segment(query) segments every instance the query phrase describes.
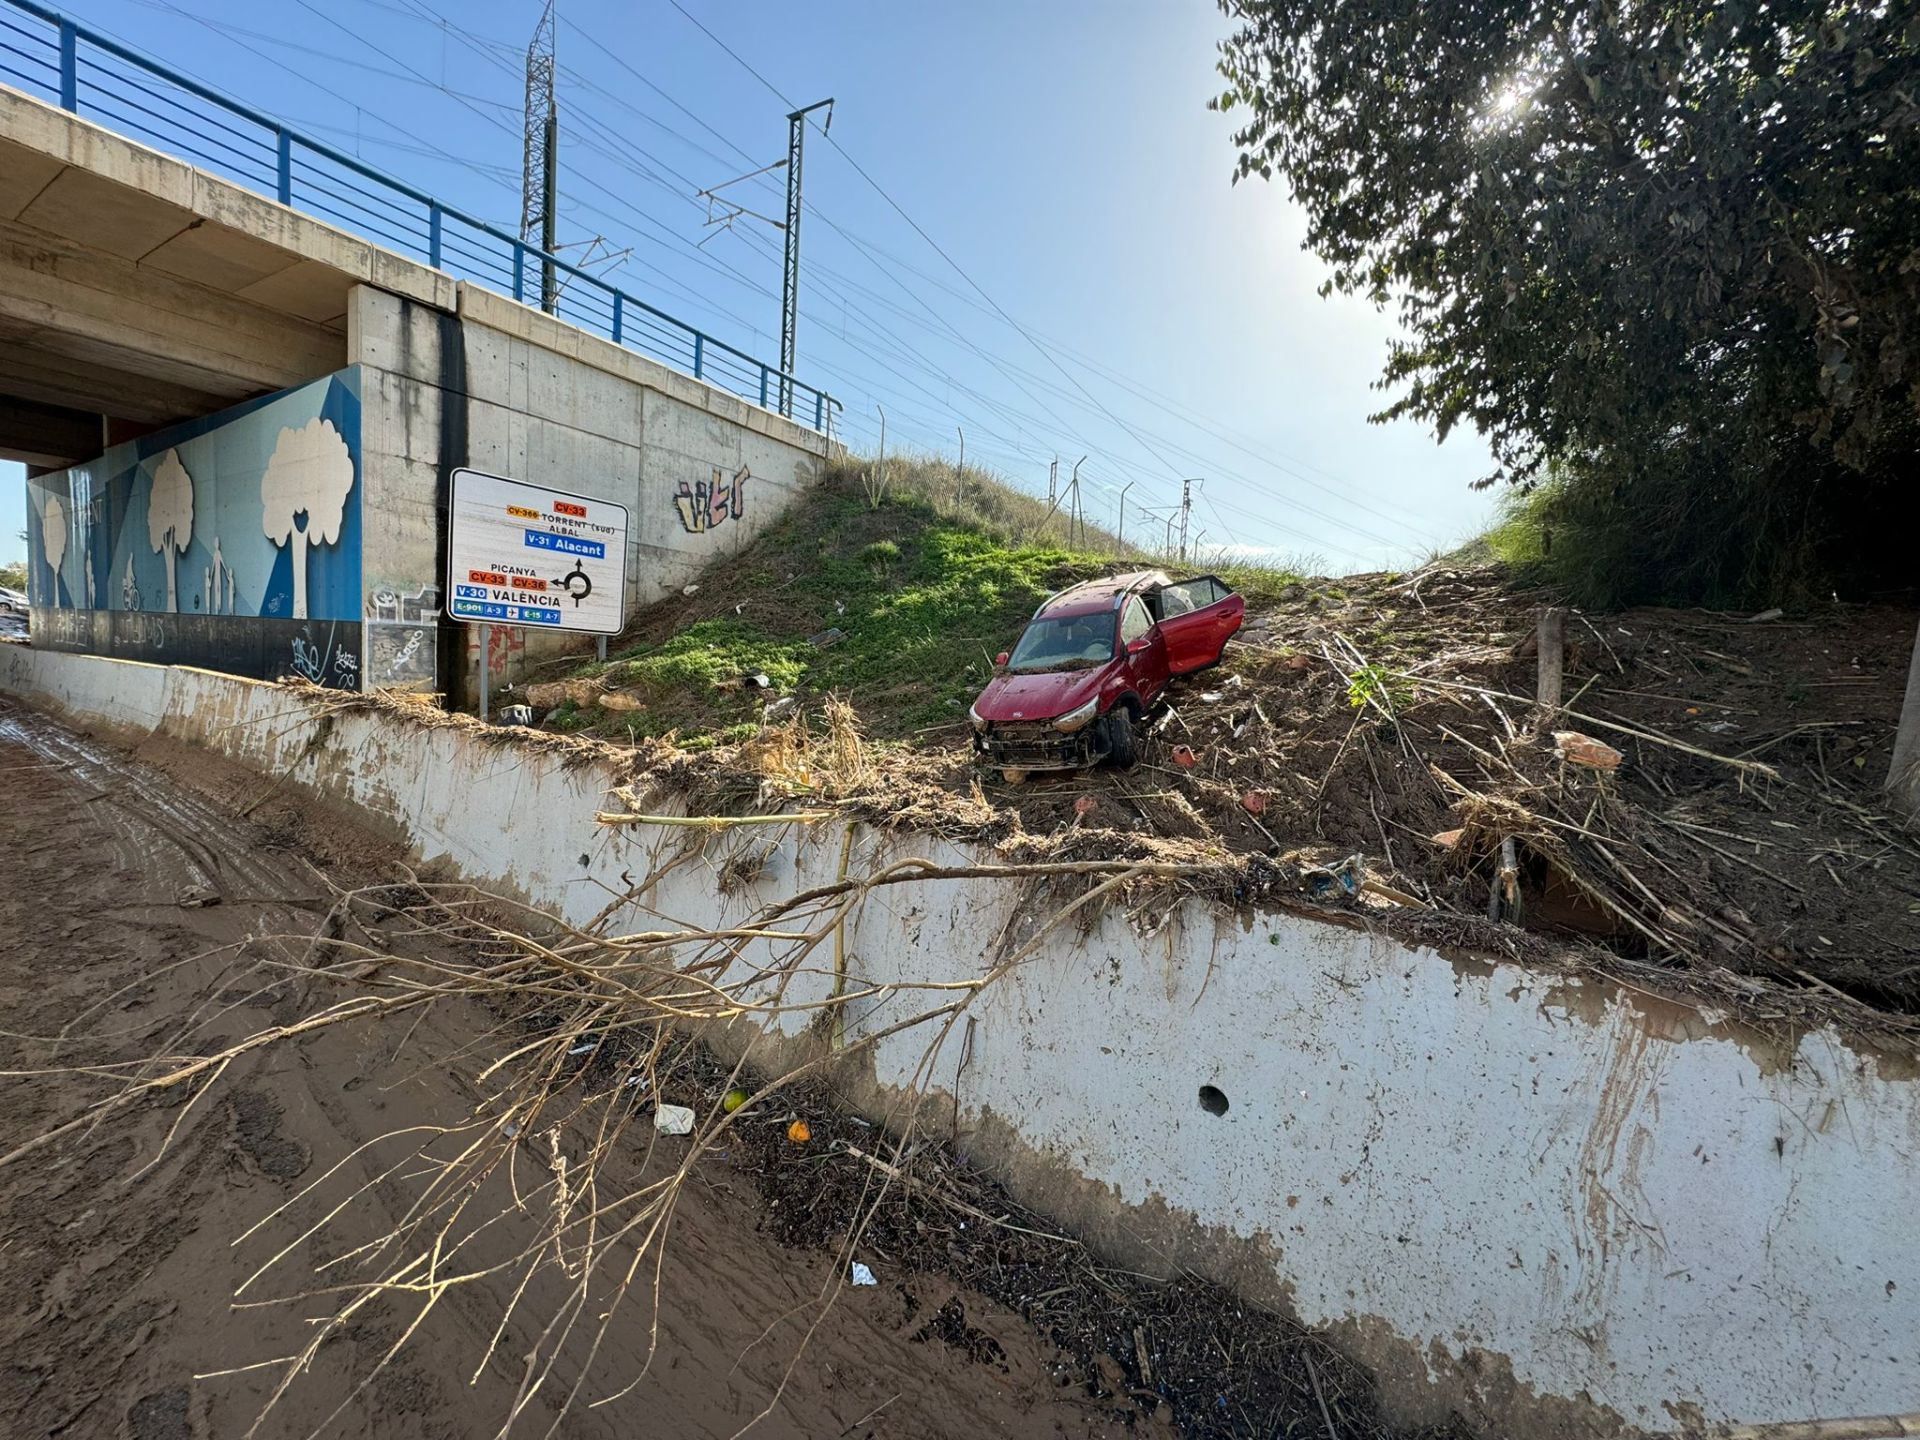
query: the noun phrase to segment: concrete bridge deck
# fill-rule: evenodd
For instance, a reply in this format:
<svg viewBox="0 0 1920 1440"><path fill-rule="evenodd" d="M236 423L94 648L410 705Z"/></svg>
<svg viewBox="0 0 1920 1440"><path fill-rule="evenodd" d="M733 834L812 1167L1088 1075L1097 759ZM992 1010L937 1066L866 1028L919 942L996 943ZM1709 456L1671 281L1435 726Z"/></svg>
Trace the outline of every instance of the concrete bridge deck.
<svg viewBox="0 0 1920 1440"><path fill-rule="evenodd" d="M459 281L14 90L0 87L0 454L47 468L90 458L119 436L212 412L238 401L301 383L346 365L349 294L360 283L445 311L456 309Z"/></svg>

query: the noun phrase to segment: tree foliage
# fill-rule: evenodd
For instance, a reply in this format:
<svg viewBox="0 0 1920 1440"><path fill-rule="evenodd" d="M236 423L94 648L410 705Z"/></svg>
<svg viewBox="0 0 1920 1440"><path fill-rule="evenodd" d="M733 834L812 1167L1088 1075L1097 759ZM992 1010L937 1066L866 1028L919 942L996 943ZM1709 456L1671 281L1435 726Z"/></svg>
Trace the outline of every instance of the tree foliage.
<svg viewBox="0 0 1920 1440"><path fill-rule="evenodd" d="M1670 0L1573 4L1527 0L1221 0L1238 27L1221 48L1222 108L1238 115L1239 176L1283 177L1309 218L1307 246L1331 265L1331 286L1397 306L1409 339L1392 347L1381 383L1393 396L1378 418L1418 417L1445 433L1468 422L1489 437L1499 467L1484 483L1554 481L1545 520L1548 545L1600 547L1612 599L1782 596L1834 577L1865 585L1902 575L1897 552L1920 440L1920 12L1904 0Z"/></svg>

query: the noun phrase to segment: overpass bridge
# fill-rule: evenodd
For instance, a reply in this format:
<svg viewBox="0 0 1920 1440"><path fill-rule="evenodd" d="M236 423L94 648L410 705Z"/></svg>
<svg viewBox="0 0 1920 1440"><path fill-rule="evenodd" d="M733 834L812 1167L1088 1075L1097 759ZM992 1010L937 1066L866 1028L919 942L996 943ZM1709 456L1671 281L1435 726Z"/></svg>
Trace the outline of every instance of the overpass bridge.
<svg viewBox="0 0 1920 1440"><path fill-rule="evenodd" d="M630 510L629 607L666 595L761 528L802 492L832 453L833 397L607 283L28 0L0 0L0 455L29 463L29 572L36 644L263 674L304 673L346 687L396 686L462 692L484 663L466 630L439 621L440 547L449 474L463 465L617 502ZM336 436L351 468L336 518L328 500L276 522L264 497L281 436L309 428ZM503 632L484 659L498 684L558 639ZM525 304L548 263L563 281L554 315Z"/></svg>

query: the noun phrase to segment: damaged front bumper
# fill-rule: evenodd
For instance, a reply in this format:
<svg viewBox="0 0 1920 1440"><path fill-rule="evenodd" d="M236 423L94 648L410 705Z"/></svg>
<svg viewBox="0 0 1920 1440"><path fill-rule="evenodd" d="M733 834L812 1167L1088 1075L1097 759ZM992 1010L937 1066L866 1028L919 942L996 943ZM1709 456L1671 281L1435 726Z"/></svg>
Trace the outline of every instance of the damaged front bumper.
<svg viewBox="0 0 1920 1440"><path fill-rule="evenodd" d="M1096 722L1070 733L1062 733L1047 722L1024 724L992 724L985 733L974 733L975 754L992 766L1027 771L1073 770L1091 767L1106 757L1109 749L1105 725Z"/></svg>

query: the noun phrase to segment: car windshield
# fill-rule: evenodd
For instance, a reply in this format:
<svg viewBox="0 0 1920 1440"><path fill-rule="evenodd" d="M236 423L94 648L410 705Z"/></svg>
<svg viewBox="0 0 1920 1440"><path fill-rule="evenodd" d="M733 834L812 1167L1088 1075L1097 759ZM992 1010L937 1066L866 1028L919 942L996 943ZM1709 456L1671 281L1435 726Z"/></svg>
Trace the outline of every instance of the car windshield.
<svg viewBox="0 0 1920 1440"><path fill-rule="evenodd" d="M1018 673L1033 673L1087 668L1110 660L1114 654L1114 622L1110 612L1074 616L1036 619L1025 631L1009 660L1009 670Z"/></svg>

